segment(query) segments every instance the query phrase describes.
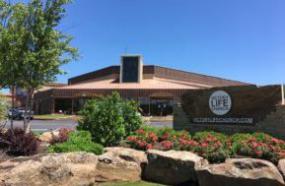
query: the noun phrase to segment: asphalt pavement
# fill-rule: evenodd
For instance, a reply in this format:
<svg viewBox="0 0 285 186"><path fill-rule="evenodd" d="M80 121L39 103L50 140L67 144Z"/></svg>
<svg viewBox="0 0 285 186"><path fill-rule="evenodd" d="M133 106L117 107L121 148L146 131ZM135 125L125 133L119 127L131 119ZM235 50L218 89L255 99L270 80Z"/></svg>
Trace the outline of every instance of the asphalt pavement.
<svg viewBox="0 0 285 186"><path fill-rule="evenodd" d="M62 119L58 120L32 120L31 123L31 127L32 131L47 131L54 130L60 128L67 128L74 129L77 125L78 124L76 121L69 119ZM155 127L172 127L172 122L168 121L164 121L162 122L149 122L148 124ZM19 128L23 127L23 121L14 121L14 127L19 127ZM10 121L6 124L6 128L9 128L10 126Z"/></svg>

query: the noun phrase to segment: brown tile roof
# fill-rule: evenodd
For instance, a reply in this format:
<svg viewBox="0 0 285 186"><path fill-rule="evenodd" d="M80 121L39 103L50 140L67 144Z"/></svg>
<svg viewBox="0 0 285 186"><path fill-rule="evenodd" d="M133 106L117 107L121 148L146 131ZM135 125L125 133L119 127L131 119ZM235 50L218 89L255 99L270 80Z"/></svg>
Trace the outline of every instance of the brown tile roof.
<svg viewBox="0 0 285 186"><path fill-rule="evenodd" d="M180 81L162 78L155 78L153 79L145 79L140 83L120 83L118 82L114 79L108 79L97 81L91 81L83 83L77 84L61 87L55 88L58 90L63 90L88 89L119 89L171 89L198 89L205 88L209 88L213 87L205 84L188 82L184 81Z"/></svg>
<svg viewBox="0 0 285 186"><path fill-rule="evenodd" d="M211 76L196 73L179 70L163 67L151 65L144 65L143 70L144 77L148 75L151 75L158 78L175 80L179 81L183 81L200 84L205 84L211 86L209 87L218 86L231 86L250 85L249 83L239 82L241 81L228 80L228 79ZM80 83L102 79L104 79L104 77L111 78L109 77L115 78L119 78L120 68L120 66L111 66L102 69L74 77L69 79L69 84L78 84Z"/></svg>

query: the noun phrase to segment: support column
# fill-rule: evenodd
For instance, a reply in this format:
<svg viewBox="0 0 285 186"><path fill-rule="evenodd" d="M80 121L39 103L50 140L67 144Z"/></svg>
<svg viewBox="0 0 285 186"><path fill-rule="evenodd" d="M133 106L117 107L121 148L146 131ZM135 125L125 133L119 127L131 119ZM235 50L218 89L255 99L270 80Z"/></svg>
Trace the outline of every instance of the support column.
<svg viewBox="0 0 285 186"><path fill-rule="evenodd" d="M55 113L55 100L56 99L52 98L51 103L51 110L50 110L52 114Z"/></svg>
<svg viewBox="0 0 285 186"><path fill-rule="evenodd" d="M73 116L74 112L74 99L72 97L72 108L71 113Z"/></svg>
<svg viewBox="0 0 285 186"><path fill-rule="evenodd" d="M147 102L149 102L148 109L148 114L150 117L151 113L151 97L149 97L149 101Z"/></svg>

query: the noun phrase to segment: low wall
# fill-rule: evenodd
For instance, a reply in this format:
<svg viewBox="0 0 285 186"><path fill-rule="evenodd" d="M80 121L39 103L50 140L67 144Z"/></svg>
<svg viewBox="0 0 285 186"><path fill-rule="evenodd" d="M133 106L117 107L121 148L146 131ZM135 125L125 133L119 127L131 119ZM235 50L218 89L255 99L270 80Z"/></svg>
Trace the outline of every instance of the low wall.
<svg viewBox="0 0 285 186"><path fill-rule="evenodd" d="M249 87L228 87L220 88L218 90L223 90L229 93L232 101L232 107L230 112L223 116L217 116L210 111L209 106L209 96L218 89L213 89L193 91L186 93L182 99L180 104L174 105L174 129L179 130L185 129L191 132L196 132L206 130L211 130L228 134L231 134L239 132L245 133L256 132L264 132L280 138L285 139L285 107L279 104L281 99L280 86L268 86L259 88L257 87L251 86ZM219 118L235 117L236 118L252 118L253 122L251 123L214 123L216 122L208 123L194 123L192 119L196 117L203 118L205 117L210 118L214 117Z"/></svg>

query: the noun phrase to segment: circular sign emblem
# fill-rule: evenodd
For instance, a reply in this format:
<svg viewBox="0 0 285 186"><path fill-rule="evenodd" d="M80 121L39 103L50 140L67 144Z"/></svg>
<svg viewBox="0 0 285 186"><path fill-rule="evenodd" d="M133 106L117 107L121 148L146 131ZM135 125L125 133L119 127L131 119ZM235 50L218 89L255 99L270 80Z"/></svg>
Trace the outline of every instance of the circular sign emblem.
<svg viewBox="0 0 285 186"><path fill-rule="evenodd" d="M209 99L209 105L210 109L214 114L219 115L224 115L228 113L231 109L232 103L230 95L226 92L221 90L219 90L212 93Z"/></svg>

